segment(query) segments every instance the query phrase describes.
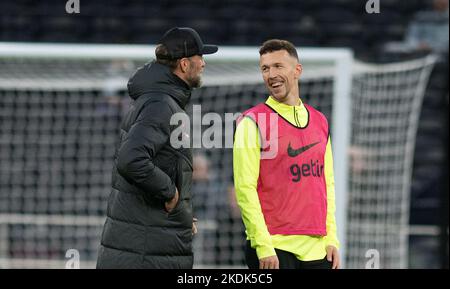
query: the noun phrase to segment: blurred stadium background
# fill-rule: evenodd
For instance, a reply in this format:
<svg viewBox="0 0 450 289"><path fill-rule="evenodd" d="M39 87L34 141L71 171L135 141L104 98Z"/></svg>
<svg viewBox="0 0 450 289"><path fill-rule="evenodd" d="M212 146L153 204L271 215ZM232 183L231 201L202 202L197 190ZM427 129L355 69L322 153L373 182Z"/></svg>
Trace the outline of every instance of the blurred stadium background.
<svg viewBox="0 0 450 289"><path fill-rule="evenodd" d="M256 65L257 46L269 38L283 38L292 41L299 49L301 61L305 61L305 75L301 82L301 95L307 102L323 111L332 122L334 145L345 144L346 156L337 155L341 185L345 192L338 196L339 214L345 228L339 237L345 241L345 263L347 268L365 268L368 260L367 251L374 248L380 252L380 268L448 268L448 7L430 24L424 11L433 11L433 6L449 1L413 0L380 0L380 13L367 14L365 0L251 0L177 1L173 0L131 1L118 0L80 1L80 13L67 14L65 0L19 0L0 2L0 268L64 268L67 250L76 248L80 252L81 268L94 268L110 187L111 162L120 121L129 104L125 83L135 69L152 58L141 55L168 29L174 26L189 26L195 28L206 42L216 44L233 53L206 60L205 86L194 93L188 110L192 115L192 104L202 104L202 113L241 112L266 98L266 93ZM195 268L240 268L245 266L243 250L246 235L233 197L231 149L194 149L194 209L199 221L200 232L194 239ZM429 48L413 42L412 30L436 31L442 28L447 32L430 38ZM342 66L341 57L310 57L336 47L352 56L353 65ZM342 93L351 105L341 108ZM342 79L351 81L349 87L338 85ZM142 46L113 46L104 44L138 44ZM58 45L40 46L45 43L58 43Z"/></svg>

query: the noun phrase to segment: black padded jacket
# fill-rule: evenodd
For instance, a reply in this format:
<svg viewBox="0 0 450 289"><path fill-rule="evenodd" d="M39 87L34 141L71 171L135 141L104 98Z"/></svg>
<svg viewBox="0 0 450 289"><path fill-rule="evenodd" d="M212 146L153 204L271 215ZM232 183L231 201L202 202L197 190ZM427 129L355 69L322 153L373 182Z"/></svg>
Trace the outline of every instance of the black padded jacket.
<svg viewBox="0 0 450 289"><path fill-rule="evenodd" d="M112 191L108 199L107 217L103 230L96 268L193 268L192 239L192 215L191 192L192 170L192 152L190 148L173 148L170 142L171 133L178 127L170 124L170 119L175 113L186 114L184 109L191 96L191 91L186 83L170 71L168 67L157 63L148 63L137 70L128 83L128 93L134 101L130 110L123 120L114 158L114 165L112 175ZM168 214L163 204L175 196L175 187L179 191L180 197L176 207Z"/></svg>

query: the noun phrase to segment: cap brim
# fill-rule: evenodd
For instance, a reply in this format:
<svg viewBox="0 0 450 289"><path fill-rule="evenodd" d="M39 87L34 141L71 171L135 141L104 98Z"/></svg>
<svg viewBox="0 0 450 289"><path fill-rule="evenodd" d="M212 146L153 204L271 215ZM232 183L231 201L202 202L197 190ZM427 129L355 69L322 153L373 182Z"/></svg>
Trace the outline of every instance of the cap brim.
<svg viewBox="0 0 450 289"><path fill-rule="evenodd" d="M218 46L214 45L204 45L202 50L201 53L204 54L212 54L217 52L218 50Z"/></svg>

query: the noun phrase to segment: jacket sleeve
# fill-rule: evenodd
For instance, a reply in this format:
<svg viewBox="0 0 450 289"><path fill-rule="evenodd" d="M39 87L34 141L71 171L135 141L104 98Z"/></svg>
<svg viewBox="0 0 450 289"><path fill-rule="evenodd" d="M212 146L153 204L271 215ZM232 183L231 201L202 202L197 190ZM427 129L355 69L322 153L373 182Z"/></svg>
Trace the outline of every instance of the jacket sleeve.
<svg viewBox="0 0 450 289"><path fill-rule="evenodd" d="M116 163L119 174L129 182L135 185L147 193L158 199L168 201L174 197L176 188L169 176L154 164L154 159L159 150L165 145L170 138L170 118L172 114L171 110L168 104L160 102L148 104L140 113L136 121L130 129L125 139L119 149Z"/></svg>
<svg viewBox="0 0 450 289"><path fill-rule="evenodd" d="M338 241L335 214L335 186L333 164L333 159L332 155L331 140L329 136L326 149L325 156L325 164L324 162L325 170L325 174L327 194L327 212L326 223L327 235L325 236L326 246L331 245L339 249L340 242Z"/></svg>
<svg viewBox="0 0 450 289"><path fill-rule="evenodd" d="M257 191L257 184L259 176L260 156L260 151L259 130L253 120L246 117L238 124L236 129L234 146L233 151L233 168L236 196L237 202L240 208L244 224L245 224L247 236L251 243L251 247L256 249L257 255L259 259L276 255L270 234L268 231L262 211Z"/></svg>

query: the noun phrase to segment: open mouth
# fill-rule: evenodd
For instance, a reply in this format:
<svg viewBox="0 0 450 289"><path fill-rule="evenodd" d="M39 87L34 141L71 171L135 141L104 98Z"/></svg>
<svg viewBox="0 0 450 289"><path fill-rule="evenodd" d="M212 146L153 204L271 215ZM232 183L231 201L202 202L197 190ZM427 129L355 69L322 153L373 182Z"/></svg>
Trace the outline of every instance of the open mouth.
<svg viewBox="0 0 450 289"><path fill-rule="evenodd" d="M281 82L274 82L269 85L273 88L276 88L281 87L283 83Z"/></svg>

